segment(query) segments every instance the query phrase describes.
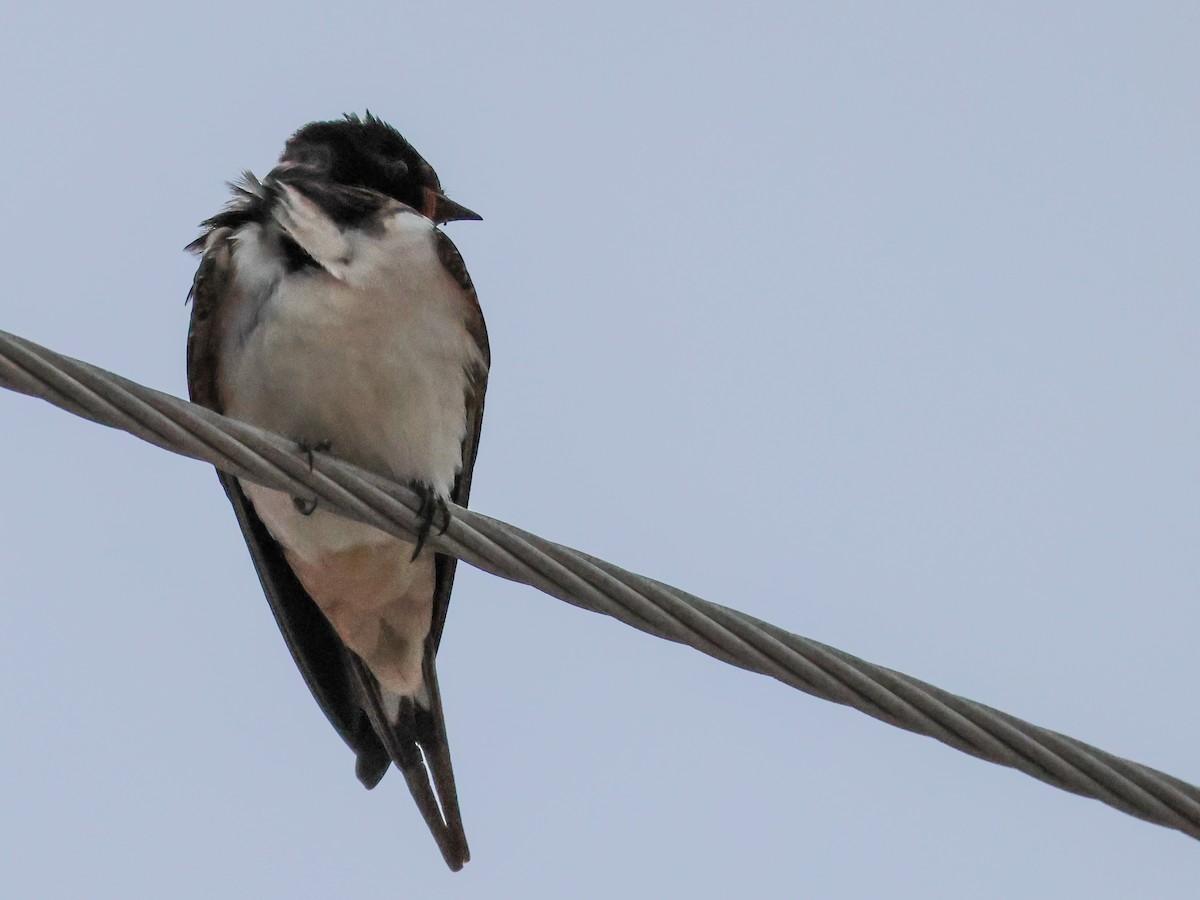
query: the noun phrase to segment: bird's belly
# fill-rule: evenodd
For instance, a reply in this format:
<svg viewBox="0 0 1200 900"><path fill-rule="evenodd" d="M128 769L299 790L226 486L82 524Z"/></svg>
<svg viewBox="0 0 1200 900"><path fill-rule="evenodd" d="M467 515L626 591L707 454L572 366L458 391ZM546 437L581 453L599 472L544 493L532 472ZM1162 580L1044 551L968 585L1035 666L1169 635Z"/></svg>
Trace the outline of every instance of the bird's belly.
<svg viewBox="0 0 1200 900"><path fill-rule="evenodd" d="M461 463L461 443L466 429L466 397L469 339L460 317L398 297L376 297L312 275L306 280L280 287L264 313L263 320L246 338L229 373L229 413L312 445L329 440L334 455L397 479L419 478L447 492Z"/></svg>
<svg viewBox="0 0 1200 900"><path fill-rule="evenodd" d="M414 546L368 525L345 518L321 507L320 502L309 515L304 515L297 507L296 499L285 493L243 481L242 487L258 515L271 534L288 552L290 556L310 564L316 564L329 555L344 553L357 548L368 548L393 542L406 544L410 556Z"/></svg>
<svg viewBox="0 0 1200 900"><path fill-rule="evenodd" d="M311 448L328 441L331 454L402 482L419 479L447 496L461 463L461 447L466 425L464 361L457 356L463 325L429 304L405 303L405 297L380 298L322 276L281 284L238 350L229 356L227 408L232 416L277 432ZM306 515L290 495L243 481L243 489L300 580L344 642L364 660L388 692L404 695L421 695L423 640L429 629L435 578L431 553L412 560L413 544L337 515L319 504Z"/></svg>
<svg viewBox="0 0 1200 900"><path fill-rule="evenodd" d="M301 559L295 551L285 548L285 555L302 584L348 647L362 658L387 692L397 695L423 697L425 688L422 666L425 638L430 629L435 581L433 556L427 552L412 560L412 544L390 537L379 542L366 542L338 551L326 550L311 560Z"/></svg>
<svg viewBox="0 0 1200 900"><path fill-rule="evenodd" d="M415 340L392 323L315 317L295 323L296 313L279 322L263 323L247 342L228 412L237 418L288 436L308 448L329 443L329 453L399 481L420 480L446 496L462 463L462 441L467 419L463 369L426 351L427 335ZM378 530L319 509L303 516L290 497L250 485L246 491L275 540L307 559L362 544L377 544L385 536Z"/></svg>
<svg viewBox="0 0 1200 900"><path fill-rule="evenodd" d="M400 482L417 481L446 498L462 465L462 444L466 434L468 377L484 363L483 352L467 329L468 297L442 263L431 222L411 212L397 216L360 248L360 257L339 280L323 269L288 270L259 225L246 225L237 233L233 255L237 283L222 340L218 384L225 413L315 448L327 443L333 455ZM412 557L413 545L363 524L339 517L319 504L307 516L290 495L243 482L243 489L299 579L344 642L366 662L388 694L424 697L423 647L430 628L436 578L433 553Z"/></svg>

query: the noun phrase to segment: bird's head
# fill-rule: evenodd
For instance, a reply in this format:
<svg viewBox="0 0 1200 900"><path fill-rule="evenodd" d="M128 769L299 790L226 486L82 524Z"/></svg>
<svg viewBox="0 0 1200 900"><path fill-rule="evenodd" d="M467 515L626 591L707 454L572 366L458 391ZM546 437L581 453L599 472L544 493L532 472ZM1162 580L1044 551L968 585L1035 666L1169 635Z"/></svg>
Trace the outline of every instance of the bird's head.
<svg viewBox="0 0 1200 900"><path fill-rule="evenodd" d="M306 167L340 184L370 189L394 198L412 207L438 223L456 220L479 220L479 215L445 197L436 172L404 137L393 127L368 112L363 119L348 113L343 119L310 123L299 130L287 141L279 163Z"/></svg>

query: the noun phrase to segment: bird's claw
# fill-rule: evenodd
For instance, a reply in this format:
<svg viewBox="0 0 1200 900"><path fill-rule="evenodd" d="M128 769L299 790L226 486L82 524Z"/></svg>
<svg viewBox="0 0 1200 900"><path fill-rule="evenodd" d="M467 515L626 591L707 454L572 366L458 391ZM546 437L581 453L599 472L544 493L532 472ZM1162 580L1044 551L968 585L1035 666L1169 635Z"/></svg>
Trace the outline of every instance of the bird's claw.
<svg viewBox="0 0 1200 900"><path fill-rule="evenodd" d="M314 469L314 452L328 452L332 446L332 440L325 439L314 443L302 440L297 442L298 449L306 456L310 472Z"/></svg>
<svg viewBox="0 0 1200 900"><path fill-rule="evenodd" d="M421 523L417 535L416 545L411 559L415 560L420 553L437 520L440 516L441 523L437 533L439 536L445 534L450 524L450 514L446 499L426 483L413 481L408 484L417 493L421 500L417 513Z"/></svg>
<svg viewBox="0 0 1200 900"><path fill-rule="evenodd" d="M318 498L307 499L299 497L292 497L294 507L304 516L310 516L314 512L318 505Z"/></svg>
<svg viewBox="0 0 1200 900"><path fill-rule="evenodd" d="M300 452L306 456L310 473L314 468L314 452L328 452L332 446L332 441L325 439L312 444L303 440L297 442ZM316 497L309 499L298 497L292 497L293 505L303 516L310 516L316 509L319 501Z"/></svg>

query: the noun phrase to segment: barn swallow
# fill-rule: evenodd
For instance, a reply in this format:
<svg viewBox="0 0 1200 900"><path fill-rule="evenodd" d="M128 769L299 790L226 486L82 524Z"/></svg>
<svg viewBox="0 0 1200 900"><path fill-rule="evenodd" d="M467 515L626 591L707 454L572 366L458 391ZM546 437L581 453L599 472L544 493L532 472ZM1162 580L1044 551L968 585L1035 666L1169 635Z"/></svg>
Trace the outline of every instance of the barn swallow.
<svg viewBox="0 0 1200 900"><path fill-rule="evenodd" d="M422 498L423 528L414 543L331 513L310 498L298 498L219 472L277 622L308 687L339 734L356 754L356 775L370 790L393 763L399 768L449 867L457 871L469 858L449 752L435 665L457 561L422 547L430 528L447 523L446 502L467 503L479 436L490 355L485 325L473 285L457 249L438 226L479 216L445 197L435 171L395 129L369 113L305 125L288 140L276 167L261 181L247 171L224 210L202 223L202 235L187 248L202 257L190 294L193 304L187 347L189 396L203 406L293 439L300 454L321 450L414 488Z"/></svg>

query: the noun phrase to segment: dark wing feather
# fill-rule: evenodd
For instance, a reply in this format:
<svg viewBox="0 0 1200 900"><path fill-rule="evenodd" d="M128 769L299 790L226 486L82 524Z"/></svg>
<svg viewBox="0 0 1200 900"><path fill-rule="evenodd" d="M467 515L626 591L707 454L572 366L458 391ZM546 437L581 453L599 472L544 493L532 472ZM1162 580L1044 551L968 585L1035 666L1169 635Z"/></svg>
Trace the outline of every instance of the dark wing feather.
<svg viewBox="0 0 1200 900"><path fill-rule="evenodd" d="M390 762L389 756L363 710L358 683L351 673L350 655L322 613L297 580L277 543L272 539L234 477L218 471L219 478L234 509L265 594L290 651L308 687L333 726L358 757L357 773L367 788L379 783ZM229 234L217 231L210 240L194 281L191 296L193 307L188 338L188 385L192 401L218 412L223 412L217 381L217 355L220 314L227 292L232 288Z"/></svg>
<svg viewBox="0 0 1200 900"><path fill-rule="evenodd" d="M426 639L423 670L430 697L430 709L426 711L415 708L384 736L384 742L404 774L413 795L451 868L458 868L469 859L450 755L435 661L446 618L457 562L454 556L439 554L435 558L435 587L430 631ZM451 240L440 231L434 231L440 260L462 289L468 304L467 328L480 350L482 365L467 373L467 425L461 455L462 465L451 492L451 500L462 507L467 505L480 434L490 355L486 329L476 293L461 257ZM441 802L442 816L435 820L428 807L429 784L430 777ZM425 765L421 766L410 754L414 743L420 748Z"/></svg>
<svg viewBox="0 0 1200 900"><path fill-rule="evenodd" d="M461 287L469 303L468 330L481 352L483 366L468 373L467 426L461 454L462 465L451 492L451 501L464 508L468 503L481 429L490 358L490 346L477 294L460 253L449 237L439 230L435 232L438 254L443 265ZM432 624L429 638L431 648L436 652L444 626L457 563L456 557L439 554L436 558L436 581Z"/></svg>

